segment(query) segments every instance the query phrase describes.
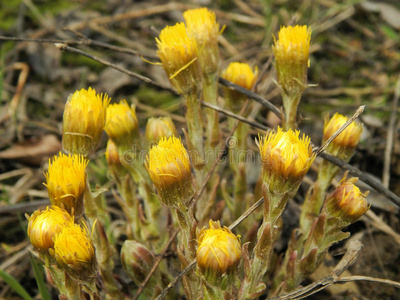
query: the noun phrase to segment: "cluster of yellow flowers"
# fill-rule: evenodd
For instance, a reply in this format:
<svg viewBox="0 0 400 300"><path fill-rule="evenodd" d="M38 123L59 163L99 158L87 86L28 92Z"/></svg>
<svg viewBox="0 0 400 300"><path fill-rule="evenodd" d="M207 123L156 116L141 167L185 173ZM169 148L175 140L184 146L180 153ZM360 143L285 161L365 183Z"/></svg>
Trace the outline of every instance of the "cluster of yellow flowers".
<svg viewBox="0 0 400 300"><path fill-rule="evenodd" d="M92 89L76 91L66 102L63 120L63 149L68 155L61 153L50 161L45 177L51 206L35 212L29 217L28 234L32 244L45 259L56 265L79 283L95 278L98 264L108 289L115 284L113 276L106 276L113 269L109 257L113 250L99 228L97 237L89 236L86 222L93 226L97 217L101 223L107 223L107 212L99 201L93 200L85 170L89 162L88 158L100 145L102 134L105 130L109 138L106 153L109 173L113 176L122 197L118 201L124 211L129 227L125 232L132 240L125 241L121 251L122 265L134 282L139 285L155 260L154 250L159 250L163 244L167 224L172 223L181 229L177 250L180 261L183 267L196 257L199 279L192 274L185 278L185 289L200 297L199 283L213 300L219 292L237 284L238 265L243 256L240 237L216 221L209 220L209 228L198 229L205 224L201 214L222 216L223 206L213 212L218 180L215 189L204 186L210 192L206 195L212 201L196 205L208 165L201 161L205 143L216 137L212 130L204 130L197 90L204 79L203 93L209 96L210 79L217 80L219 73L218 37L220 29L214 12L203 8L186 11L183 15L185 22L164 28L156 40L159 58L172 86L179 94L196 96L187 98L187 120L189 132L186 136L187 151L170 117L149 118L143 139L134 107L124 100L112 105L108 96L97 93ZM282 27L273 46L278 80L284 102L283 128L279 127L263 136L259 136L258 143L262 165L260 181L265 200L265 210L251 259L245 246L245 276L239 292L230 296L246 299L263 291L262 280L270 264L274 243L280 234L281 225L279 219L289 199L294 197L316 156L312 149L310 138L296 129L296 112L300 97L307 85L311 29L306 26ZM305 204L312 208L307 212L304 230L310 223L321 224L320 232L335 222L331 219L340 219L342 225L354 222L368 209L365 197L354 184L356 179L342 180L340 187L326 198L323 208L317 196L307 198ZM353 122L326 150L342 159L350 159L361 136L362 126ZM223 78L246 89L253 89L259 76L258 69L245 63L233 62L220 74ZM246 96L236 91L225 87L226 106L236 114L242 109ZM346 117L337 114L325 122L324 142L347 121ZM238 190L237 199L244 201L247 196L240 193L241 186L246 185L246 169L232 168L235 172L234 189ZM311 233L304 232L293 257L300 253L307 255L306 241L314 238L315 224ZM249 134L242 126L236 136L241 146L245 145ZM156 273L150 284L151 289L163 283L165 274ZM299 284L306 274L301 268L298 277L284 279ZM318 179L331 178L337 169L324 173ZM141 161L137 150L145 150L146 162ZM326 252L326 242L322 239L320 245L321 255ZM327 236L344 228L339 226L326 232ZM173 221L169 220L165 207L171 210ZM231 205L227 196L230 213L235 210L235 203ZM200 156L201 163L192 162ZM213 127L212 122L210 117L207 125ZM307 270L318 267L316 263Z"/></svg>

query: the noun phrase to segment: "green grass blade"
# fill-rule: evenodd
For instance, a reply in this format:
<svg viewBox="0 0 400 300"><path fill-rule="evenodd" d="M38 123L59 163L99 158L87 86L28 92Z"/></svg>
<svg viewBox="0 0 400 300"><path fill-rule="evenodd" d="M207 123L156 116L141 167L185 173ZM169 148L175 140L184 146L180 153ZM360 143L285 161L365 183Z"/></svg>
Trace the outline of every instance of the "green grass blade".
<svg viewBox="0 0 400 300"><path fill-rule="evenodd" d="M39 290L42 300L51 300L51 298L48 290L44 281L43 274L43 267L36 262L35 259L30 252L29 252L31 263L32 264L35 277Z"/></svg>
<svg viewBox="0 0 400 300"><path fill-rule="evenodd" d="M24 299L27 300L33 300L33 299L14 277L10 275L2 270L0 270L0 277L17 293Z"/></svg>

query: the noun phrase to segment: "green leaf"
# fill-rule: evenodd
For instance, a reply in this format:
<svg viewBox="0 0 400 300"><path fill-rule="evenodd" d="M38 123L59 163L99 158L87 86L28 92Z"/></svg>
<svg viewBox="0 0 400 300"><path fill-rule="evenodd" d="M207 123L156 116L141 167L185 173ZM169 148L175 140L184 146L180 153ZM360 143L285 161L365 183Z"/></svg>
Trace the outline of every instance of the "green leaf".
<svg viewBox="0 0 400 300"><path fill-rule="evenodd" d="M19 283L15 278L2 270L0 270L0 277L17 293L24 299L27 300L33 300L33 299L27 292Z"/></svg>
<svg viewBox="0 0 400 300"><path fill-rule="evenodd" d="M43 267L36 262L35 259L31 253L29 251L30 259L32 264L35 277L39 290L42 300L51 300L51 298L43 278Z"/></svg>

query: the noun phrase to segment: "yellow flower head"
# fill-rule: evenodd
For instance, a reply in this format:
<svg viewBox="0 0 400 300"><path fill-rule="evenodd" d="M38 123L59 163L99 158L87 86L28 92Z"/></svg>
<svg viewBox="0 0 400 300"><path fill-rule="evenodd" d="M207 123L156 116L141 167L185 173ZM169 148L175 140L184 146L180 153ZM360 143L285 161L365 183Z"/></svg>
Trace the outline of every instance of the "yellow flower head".
<svg viewBox="0 0 400 300"><path fill-rule="evenodd" d="M198 49L200 63L204 74L214 73L218 70L219 57L218 40L217 40L219 33L219 25L216 21L216 17L214 12L209 10L206 8L198 8L185 11L183 14L186 23L188 35L195 38Z"/></svg>
<svg viewBox="0 0 400 300"><path fill-rule="evenodd" d="M163 67L166 72L171 84L179 94L186 94L193 90L201 81L201 74L197 60L197 47L195 39L188 36L184 23L178 23L173 26L166 26L161 32L159 38L156 39L158 49L157 53L162 63Z"/></svg>
<svg viewBox="0 0 400 300"><path fill-rule="evenodd" d="M73 225L74 223L73 217L70 216L67 211L56 206L48 207L44 211L39 210L35 211L29 218L29 221L27 233L33 246L37 249L42 250L47 250L54 247L54 242L53 240L54 236L61 232L63 228Z"/></svg>
<svg viewBox="0 0 400 300"><path fill-rule="evenodd" d="M257 66L253 71L249 65L245 63L233 62L222 72L221 77L251 91L257 79L258 73ZM227 104L229 108L235 112L239 112L242 107L242 101L246 99L246 96L236 91L226 87L224 87L224 91L227 99Z"/></svg>
<svg viewBox="0 0 400 300"><path fill-rule="evenodd" d="M105 130L110 138L115 142L118 147L122 147L128 149L130 149L133 144L135 139L139 138L139 130L137 117L135 111L135 106L129 106L126 100L122 100L117 105L117 103L109 105L107 109L107 122L105 128Z"/></svg>
<svg viewBox="0 0 400 300"><path fill-rule="evenodd" d="M109 102L109 99L107 95L97 94L95 90L90 87L88 90L82 89L76 92L69 97L65 105L63 120L63 149L68 153L73 153L80 154L87 156L91 154L96 150L100 143L103 130L105 125L106 117L106 108Z"/></svg>
<svg viewBox="0 0 400 300"><path fill-rule="evenodd" d="M353 184L359 179L357 178L350 178L346 180L347 172L346 172L343 179L342 179L339 187L335 191L328 195L325 201L325 211L327 212L328 216L337 217L343 222L342 226L344 227L358 220L369 208L368 203L365 198L369 193L369 191L363 194L358 187Z"/></svg>
<svg viewBox="0 0 400 300"><path fill-rule="evenodd" d="M177 131L175 126L171 118L169 117L160 117L156 118L152 118L148 119L146 127L146 131L145 134L147 139L151 144L159 141L163 137L167 138L171 136L175 136L177 135Z"/></svg>
<svg viewBox="0 0 400 300"><path fill-rule="evenodd" d="M87 228L83 228L77 224L73 224L72 226L65 227L54 239L54 255L58 264L61 266L75 279L84 280L94 275L95 265L95 249L88 235Z"/></svg>
<svg viewBox="0 0 400 300"><path fill-rule="evenodd" d="M278 82L286 93L292 94L295 93L301 93L307 85L307 69L309 66L309 51L311 36L311 27L295 25L294 27L290 26L281 28L278 34L278 40L274 39L273 50L275 57Z"/></svg>
<svg viewBox="0 0 400 300"><path fill-rule="evenodd" d="M198 234L197 241L198 239L198 248L196 254L198 268L207 280L212 284L217 285L221 283L221 281L225 275L233 275L236 271L239 262L241 257L241 246L239 240L240 236L235 236L227 227L221 228L219 221L215 222L210 220L209 224L211 228L207 229L203 228Z"/></svg>
<svg viewBox="0 0 400 300"><path fill-rule="evenodd" d="M153 146L150 150L147 159L146 167L149 173L151 179L157 189L159 195L162 202L169 207L181 207L188 203L193 193L191 173L191 166L189 156L180 139L173 136L167 138L161 138L157 145Z"/></svg>
<svg viewBox="0 0 400 300"><path fill-rule="evenodd" d="M259 140L259 146L263 168L262 170L264 182L269 191L273 194L282 194L287 192L294 193L296 192L301 181L307 172L315 158L310 145L310 138L304 135L300 138L300 131L284 131L279 127L277 131L269 132L264 138Z"/></svg>
<svg viewBox="0 0 400 300"><path fill-rule="evenodd" d="M77 221L83 213L83 196L86 186L86 175L85 171L88 161L83 156L75 154L66 155L60 152L59 155L53 157L53 160L49 159L49 165L48 170L45 174L46 180L46 184L51 204L66 209L69 213L73 212Z"/></svg>
<svg viewBox="0 0 400 300"><path fill-rule="evenodd" d="M336 156L343 160L348 162L353 154L355 149L358 144L362 134L363 128L362 124L356 122L352 122L348 127L335 138L327 148L327 151L331 154ZM331 118L327 117L325 120L323 140L323 144L327 140L341 127L348 121L348 118L340 114L336 113Z"/></svg>

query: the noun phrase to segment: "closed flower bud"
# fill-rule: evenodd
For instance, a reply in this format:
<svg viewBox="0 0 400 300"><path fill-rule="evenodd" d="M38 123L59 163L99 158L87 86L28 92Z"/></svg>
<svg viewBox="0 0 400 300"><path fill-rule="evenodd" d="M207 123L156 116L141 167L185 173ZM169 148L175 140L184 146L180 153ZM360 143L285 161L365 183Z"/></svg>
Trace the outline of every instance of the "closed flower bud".
<svg viewBox="0 0 400 300"><path fill-rule="evenodd" d="M235 236L227 227L221 228L219 221L214 222L210 220L209 224L211 228L207 229L203 228L197 235L198 247L196 254L198 268L208 282L214 285L220 285L227 275L228 283L232 283L241 257L241 246L239 240L240 236Z"/></svg>
<svg viewBox="0 0 400 300"><path fill-rule="evenodd" d="M278 34L278 40L274 39L274 45L272 46L275 57L275 65L277 73L277 79L284 92L291 97L301 95L307 85L307 69L309 66L309 51L311 36L311 27L295 25L294 27L290 26L281 28Z"/></svg>
<svg viewBox="0 0 400 300"><path fill-rule="evenodd" d="M347 172L341 181L340 185L335 191L328 195L325 201L325 208L326 214L330 217L337 217L343 222L338 226L344 227L349 225L357 221L369 208L368 202L366 201L366 197L370 192L362 193L358 187L353 184L359 179L357 178L350 178L346 180Z"/></svg>
<svg viewBox="0 0 400 300"><path fill-rule="evenodd" d="M191 166L189 156L180 139L173 136L167 138L162 138L159 143L151 148L147 157L146 167L149 173L150 177L156 188L162 202L162 203L171 208L185 208L193 194L191 171Z"/></svg>
<svg viewBox="0 0 400 300"><path fill-rule="evenodd" d="M53 240L54 236L61 232L64 227L71 226L74 222L72 217L68 214L68 212L56 206L48 207L47 206L46 210L37 210L29 217L29 221L27 233L30 240L32 244L36 249L45 251L49 249L54 247L54 242Z"/></svg>
<svg viewBox="0 0 400 300"><path fill-rule="evenodd" d="M218 38L219 32L219 25L216 21L216 17L214 12L209 10L206 8L198 8L185 11L183 15L186 23L188 35L194 38L197 44L198 54L200 65L205 75L217 73L219 62Z"/></svg>
<svg viewBox="0 0 400 300"><path fill-rule="evenodd" d="M66 209L70 214L74 214L77 221L83 213L83 197L86 187L86 174L85 170L88 162L83 156L75 154L71 155L67 155L60 153L59 155L54 157L53 160L49 160L49 165L48 170L45 174L46 180L46 184L51 204Z"/></svg>
<svg viewBox="0 0 400 300"><path fill-rule="evenodd" d="M64 151L68 153L80 154L84 156L87 156L93 153L98 147L100 143L102 134L106 120L106 108L109 102L109 99L107 95L97 94L95 90L90 87L88 90L82 89L76 92L69 97L65 105L63 120L63 139L62 139Z"/></svg>
<svg viewBox="0 0 400 300"><path fill-rule="evenodd" d="M222 72L221 77L235 84L250 90L252 89L257 79L258 73L257 66L253 71L249 65L245 63L233 62L228 65L230 66ZM243 103L241 101L246 99L246 96L236 91L226 87L224 87L224 91L227 99L227 104L234 112L238 112L242 107Z"/></svg>
<svg viewBox="0 0 400 300"><path fill-rule="evenodd" d="M96 268L95 249L88 235L87 228L83 228L77 224L72 225L64 228L54 239L54 252L53 254L59 266L65 270L73 279L85 282L95 277Z"/></svg>
<svg viewBox="0 0 400 300"><path fill-rule="evenodd" d="M162 63L162 65L168 77L173 88L180 94L188 94L201 83L202 76L200 68L198 63L197 46L195 39L188 36L184 23L178 23L173 26L166 26L161 32L159 38L156 39L158 49L157 53Z"/></svg>
<svg viewBox="0 0 400 300"><path fill-rule="evenodd" d="M139 242L132 240L126 240L123 245L121 251L121 262L124 269L135 284L139 286L142 284L152 268L156 260L155 255ZM157 281L157 276L161 275L156 271L151 278L147 286L147 290L149 291L153 290L156 285Z"/></svg>
<svg viewBox="0 0 400 300"><path fill-rule="evenodd" d="M125 99L116 104L112 104L108 106L107 111L107 122L105 128L108 135L114 142L118 148L122 147L124 149L131 149L133 144L134 146L135 140L139 138L139 129L137 117L135 111L135 106L129 106Z"/></svg>
<svg viewBox="0 0 400 300"><path fill-rule="evenodd" d="M151 144L156 143L163 137L168 138L172 136L177 136L177 131L175 126L171 118L169 117L159 117L157 118L152 118L148 119L145 133L147 141Z"/></svg>
<svg viewBox="0 0 400 300"><path fill-rule="evenodd" d="M363 128L362 124L357 122L352 122L349 126L334 139L328 146L326 150L328 152L332 155L336 156L344 161L348 162L353 155L356 147L357 146L362 134ZM341 127L348 121L348 118L340 114L336 113L331 118L327 117L325 121L323 139L323 144L327 140Z"/></svg>
<svg viewBox="0 0 400 300"><path fill-rule="evenodd" d="M115 144L112 140L109 140L107 144L105 155L106 157L109 172L113 175L116 180L122 180L128 172L126 168L121 164L119 153L117 148Z"/></svg>
<svg viewBox="0 0 400 300"><path fill-rule="evenodd" d="M279 128L278 130L269 132L265 137L260 139L259 143L262 165L262 175L264 183L271 194L278 195L289 193L293 196L296 192L303 178L308 171L315 158L310 145L310 138L303 135L301 139L299 130L293 131L290 129L286 132Z"/></svg>

